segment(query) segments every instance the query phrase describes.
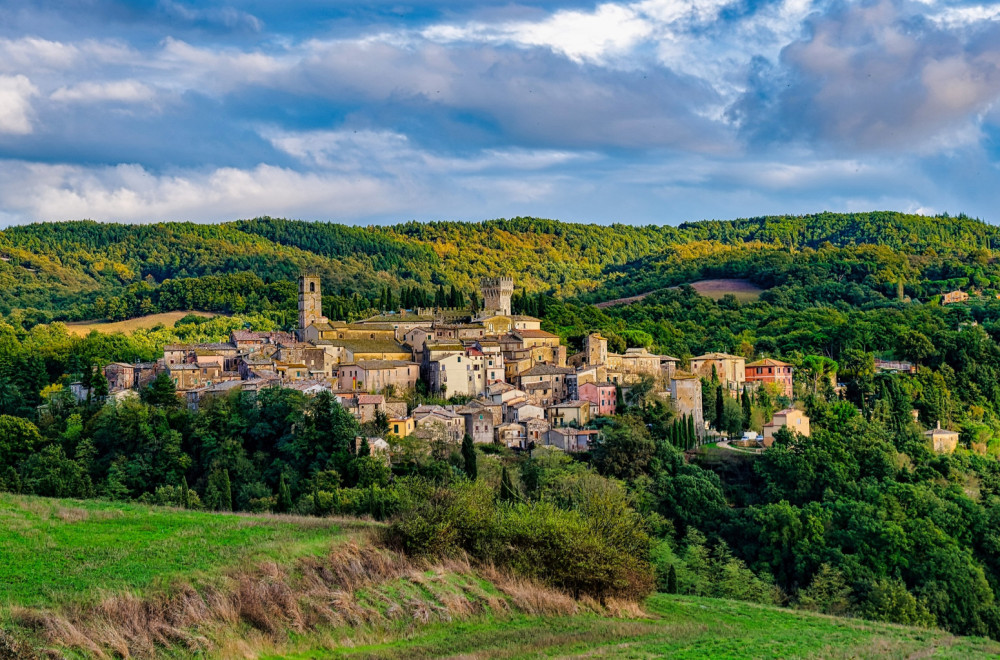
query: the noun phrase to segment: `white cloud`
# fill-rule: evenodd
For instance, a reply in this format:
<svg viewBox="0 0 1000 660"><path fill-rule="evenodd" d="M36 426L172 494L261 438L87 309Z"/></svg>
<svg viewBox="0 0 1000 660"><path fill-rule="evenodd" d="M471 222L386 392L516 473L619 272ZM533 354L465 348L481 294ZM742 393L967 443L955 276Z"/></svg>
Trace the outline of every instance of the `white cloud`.
<svg viewBox="0 0 1000 660"><path fill-rule="evenodd" d="M84 40L76 43L69 43L49 40L36 37L27 36L16 39L0 39L0 71L20 73L43 71L67 71L78 67L114 63L141 63L143 57L131 48L117 41Z"/></svg>
<svg viewBox="0 0 1000 660"><path fill-rule="evenodd" d="M0 75L0 133L19 134L28 134L33 131L31 98L38 94L38 90L25 75L10 76Z"/></svg>
<svg viewBox="0 0 1000 660"><path fill-rule="evenodd" d="M513 43L521 46L546 47L578 62L586 61L603 62L607 57L626 52L651 35L654 27L630 6L607 3L596 6L594 11L561 10L541 21L518 21L493 25L472 22L462 26L445 24L430 27L421 32L424 38L437 42L466 42Z"/></svg>
<svg viewBox="0 0 1000 660"><path fill-rule="evenodd" d="M267 129L260 134L279 150L294 157L304 164L330 170L372 171L399 176L414 172L454 176L487 171L535 171L566 164L572 161L592 161L598 158L596 153L542 149L485 149L463 156L448 156L421 149L412 143L406 135L390 131L344 130L290 132Z"/></svg>
<svg viewBox="0 0 1000 660"><path fill-rule="evenodd" d="M995 21L1000 20L1000 4L991 4L987 5L973 5L961 7L947 7L940 11L929 13L928 18L941 25L949 28L962 27L988 21Z"/></svg>
<svg viewBox="0 0 1000 660"><path fill-rule="evenodd" d="M121 80L106 82L85 82L67 87L61 87L51 94L50 98L55 101L66 102L94 103L107 101L125 103L148 103L155 99L156 93L152 88L136 80Z"/></svg>
<svg viewBox="0 0 1000 660"><path fill-rule="evenodd" d="M26 219L57 220L86 218L137 222L179 220L219 220L268 214L291 216L360 217L401 211L412 201L406 191L371 177L301 172L262 164L251 169L221 168L208 171L192 170L159 175L133 164L105 167L35 164L8 161L0 164L0 196L3 212Z"/></svg>

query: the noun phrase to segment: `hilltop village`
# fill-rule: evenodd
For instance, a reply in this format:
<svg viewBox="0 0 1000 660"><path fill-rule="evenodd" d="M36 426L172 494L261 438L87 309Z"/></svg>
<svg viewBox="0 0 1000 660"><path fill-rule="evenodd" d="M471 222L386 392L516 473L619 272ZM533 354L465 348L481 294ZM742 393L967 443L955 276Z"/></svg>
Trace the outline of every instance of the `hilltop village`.
<svg viewBox="0 0 1000 660"><path fill-rule="evenodd" d="M517 449L546 445L569 451L587 451L599 431L591 427L596 417L614 415L627 392L637 385L669 401L678 417L691 427L698 442L710 433L704 420L702 379L714 381L733 399L764 386L787 402L792 399L793 365L770 358L748 363L740 356L715 352L690 358L686 365L673 356L652 354L646 348L629 348L623 353L610 352L607 340L597 332L586 336L582 351L571 355L558 336L542 330L540 318L510 313L514 282L510 277L484 278L481 283L483 310L471 315L468 309L420 308L379 315L352 323L332 321L323 315L320 278L302 275L298 283L298 328L295 333L233 330L228 342L165 346L162 359L152 363L112 363L104 367L111 398L128 397L165 372L190 410L197 410L207 398L223 396L236 389L253 392L275 385L312 395L327 390L362 423L383 418L391 434L404 438L428 426L440 429L454 442L468 434L477 443L494 443ZM782 425L808 436L810 420L799 410L788 408L777 411L759 434L751 432L733 442L745 445L769 447ZM414 388L462 404L408 406L402 395ZM88 393L81 384L70 387L81 400ZM381 439L372 438L373 447L386 447Z"/></svg>

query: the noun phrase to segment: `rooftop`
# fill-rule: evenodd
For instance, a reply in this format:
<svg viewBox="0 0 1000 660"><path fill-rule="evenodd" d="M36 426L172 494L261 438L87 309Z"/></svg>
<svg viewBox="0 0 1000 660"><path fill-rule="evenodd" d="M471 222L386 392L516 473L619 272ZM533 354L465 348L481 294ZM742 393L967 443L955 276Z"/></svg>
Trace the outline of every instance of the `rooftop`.
<svg viewBox="0 0 1000 660"><path fill-rule="evenodd" d="M733 355L720 352L712 352L692 358L690 360L727 360L731 359L740 360L746 360L741 356Z"/></svg>
<svg viewBox="0 0 1000 660"><path fill-rule="evenodd" d="M522 373L521 376L563 375L576 373L574 369L569 367L559 367L555 365L544 363L534 365L529 369Z"/></svg>
<svg viewBox="0 0 1000 660"><path fill-rule="evenodd" d="M745 364L748 367L759 367L766 366L770 367L793 366L792 364L771 358L766 358Z"/></svg>
<svg viewBox="0 0 1000 660"><path fill-rule="evenodd" d="M523 329L521 330L515 330L512 334L516 335L522 338L536 338L559 339L559 336L542 330Z"/></svg>

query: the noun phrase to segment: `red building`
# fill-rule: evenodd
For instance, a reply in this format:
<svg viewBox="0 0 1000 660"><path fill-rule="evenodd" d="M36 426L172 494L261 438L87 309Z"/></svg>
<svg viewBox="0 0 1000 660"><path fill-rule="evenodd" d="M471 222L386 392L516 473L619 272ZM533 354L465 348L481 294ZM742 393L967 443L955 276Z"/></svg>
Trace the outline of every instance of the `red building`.
<svg viewBox="0 0 1000 660"><path fill-rule="evenodd" d="M775 359L767 358L746 364L745 375L747 385L754 383L773 383L779 386L781 393L790 398L793 396L793 365Z"/></svg>

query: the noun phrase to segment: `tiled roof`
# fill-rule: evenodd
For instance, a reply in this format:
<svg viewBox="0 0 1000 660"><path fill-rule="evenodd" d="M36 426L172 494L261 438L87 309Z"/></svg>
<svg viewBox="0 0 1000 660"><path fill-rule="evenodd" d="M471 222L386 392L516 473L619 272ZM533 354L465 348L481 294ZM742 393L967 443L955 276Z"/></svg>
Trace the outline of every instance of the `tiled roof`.
<svg viewBox="0 0 1000 660"><path fill-rule="evenodd" d="M558 335L553 334L542 330L526 329L516 330L512 333L522 338L538 338L559 339Z"/></svg>
<svg viewBox="0 0 1000 660"><path fill-rule="evenodd" d="M741 356L732 355L720 352L713 352L691 358L693 360L724 360L731 359L746 360Z"/></svg>
<svg viewBox="0 0 1000 660"><path fill-rule="evenodd" d="M555 365L547 364L537 364L519 375L523 376L562 375L571 374L576 373L574 369L567 367L559 367Z"/></svg>
<svg viewBox="0 0 1000 660"><path fill-rule="evenodd" d="M760 367L767 366L771 367L794 366L789 363L787 363L771 358L766 358L746 364L746 367Z"/></svg>

